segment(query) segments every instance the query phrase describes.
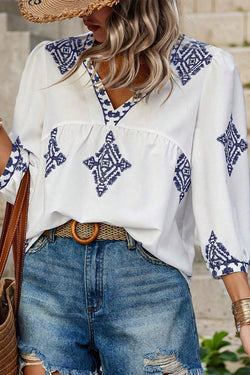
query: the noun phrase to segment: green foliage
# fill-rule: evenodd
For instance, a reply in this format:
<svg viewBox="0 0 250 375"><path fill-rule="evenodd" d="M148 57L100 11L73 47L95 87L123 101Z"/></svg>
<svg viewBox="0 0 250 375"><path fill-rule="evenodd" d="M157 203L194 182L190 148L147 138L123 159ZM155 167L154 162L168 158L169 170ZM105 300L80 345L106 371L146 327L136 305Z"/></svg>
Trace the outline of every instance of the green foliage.
<svg viewBox="0 0 250 375"><path fill-rule="evenodd" d="M250 44L247 40L243 42L243 47L249 47L250 45Z"/></svg>
<svg viewBox="0 0 250 375"><path fill-rule="evenodd" d="M250 369L250 358L248 356L247 357L245 352L243 346L240 346L237 351L237 352L240 356L240 359L241 361L244 365L249 367ZM250 370L248 370L249 372L250 375Z"/></svg>
<svg viewBox="0 0 250 375"><path fill-rule="evenodd" d="M244 43L239 45L235 43L231 43L230 42L229 47L239 47L237 46L249 47L250 46L250 42L246 40L243 42Z"/></svg>
<svg viewBox="0 0 250 375"><path fill-rule="evenodd" d="M243 367L239 369L235 372L234 373L233 375L249 375L250 373L250 368L244 367Z"/></svg>
<svg viewBox="0 0 250 375"><path fill-rule="evenodd" d="M242 346L237 350L237 354L231 351L227 350L222 350L227 346L232 344L228 341L223 339L228 336L227 332L222 331L220 332L215 332L214 336L210 339L202 339L200 349L201 360L205 367L206 371L206 375L250 375L250 361L244 350ZM228 370L226 362L238 362L245 366L240 368L235 372L233 373Z"/></svg>

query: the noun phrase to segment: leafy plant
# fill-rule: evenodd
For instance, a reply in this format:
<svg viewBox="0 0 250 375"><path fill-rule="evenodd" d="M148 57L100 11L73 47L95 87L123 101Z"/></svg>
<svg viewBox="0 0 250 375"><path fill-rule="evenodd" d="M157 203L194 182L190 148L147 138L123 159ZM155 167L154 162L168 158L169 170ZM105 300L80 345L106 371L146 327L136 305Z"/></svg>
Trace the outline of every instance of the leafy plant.
<svg viewBox="0 0 250 375"><path fill-rule="evenodd" d="M240 356L240 358L239 356L240 360L244 365L249 367L249 375L250 373L250 360L248 356L246 356L246 354L244 350L243 346L240 346L237 351L237 352Z"/></svg>
<svg viewBox="0 0 250 375"><path fill-rule="evenodd" d="M243 42L243 47L249 47L250 45L250 44L247 40Z"/></svg>
<svg viewBox="0 0 250 375"><path fill-rule="evenodd" d="M202 363L205 364L206 370L207 375L250 375L250 361L248 357L243 354L246 354L242 346L237 350L238 355L230 350L223 350L223 348L232 344L228 341L223 339L229 334L226 332L223 331L219 332L215 332L214 336L210 339L202 339L200 349ZM237 362L241 363L245 366L240 368L235 372L233 373L229 371L227 367L226 362Z"/></svg>
<svg viewBox="0 0 250 375"><path fill-rule="evenodd" d="M232 373L226 369L225 361L237 362L238 358L236 354L232 352L227 350L221 352L221 349L231 344L223 339L229 334L223 331L220 332L215 332L213 338L209 339L204 339L201 343L201 361L206 364L206 373L209 375L228 375Z"/></svg>

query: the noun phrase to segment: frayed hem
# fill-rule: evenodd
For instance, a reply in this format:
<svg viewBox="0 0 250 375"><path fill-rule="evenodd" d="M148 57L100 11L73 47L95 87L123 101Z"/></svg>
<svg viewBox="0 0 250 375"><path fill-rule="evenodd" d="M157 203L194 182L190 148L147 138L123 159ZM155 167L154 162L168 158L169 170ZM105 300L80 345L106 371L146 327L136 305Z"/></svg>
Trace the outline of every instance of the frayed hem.
<svg viewBox="0 0 250 375"><path fill-rule="evenodd" d="M170 370L164 370L160 367L162 366L153 366L149 369L150 368L145 369L144 367L144 373L146 374L163 375L165 372ZM182 368L184 369L180 372L177 373L183 375L205 375L205 373L203 369L190 369ZM176 372L168 372L169 375L171 374L172 375L177 374Z"/></svg>
<svg viewBox="0 0 250 375"><path fill-rule="evenodd" d="M188 374L191 375L204 375L205 373L203 369L194 369L190 370L187 371L189 371Z"/></svg>
<svg viewBox="0 0 250 375"><path fill-rule="evenodd" d="M167 373L167 374L184 375L204 375L205 373L202 367L196 368L191 369L180 361L177 353L173 351L167 351L163 349L158 348L155 352L149 353L144 356L144 374L150 374L161 375Z"/></svg>
<svg viewBox="0 0 250 375"><path fill-rule="evenodd" d="M46 361L46 357L38 350L31 347L19 341L18 343L19 359L19 370L18 375L23 375L23 368L27 366L27 362L21 357L23 356L27 357L29 355L33 356L32 361L34 357L35 356L38 361L40 361L41 362L36 364L40 365L44 368L45 372L45 375L51 375L55 372L59 372L60 374L61 375L94 375L98 373L94 372L92 372L88 370L77 370L56 366L50 364Z"/></svg>

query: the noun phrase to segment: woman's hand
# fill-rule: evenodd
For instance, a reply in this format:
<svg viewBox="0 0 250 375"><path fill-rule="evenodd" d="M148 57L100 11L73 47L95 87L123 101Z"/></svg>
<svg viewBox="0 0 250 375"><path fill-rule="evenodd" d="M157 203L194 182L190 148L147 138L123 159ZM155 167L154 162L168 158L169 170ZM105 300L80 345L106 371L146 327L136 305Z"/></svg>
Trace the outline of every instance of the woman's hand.
<svg viewBox="0 0 250 375"><path fill-rule="evenodd" d="M221 277L224 283L230 297L231 297L232 303L241 299L250 298L250 289L248 281L248 275L244 272L238 272L227 275ZM240 327L240 337L245 351L250 359L250 325Z"/></svg>
<svg viewBox="0 0 250 375"><path fill-rule="evenodd" d="M241 327L240 334L241 341L245 351L249 357L250 359L250 325L246 325L246 326Z"/></svg>

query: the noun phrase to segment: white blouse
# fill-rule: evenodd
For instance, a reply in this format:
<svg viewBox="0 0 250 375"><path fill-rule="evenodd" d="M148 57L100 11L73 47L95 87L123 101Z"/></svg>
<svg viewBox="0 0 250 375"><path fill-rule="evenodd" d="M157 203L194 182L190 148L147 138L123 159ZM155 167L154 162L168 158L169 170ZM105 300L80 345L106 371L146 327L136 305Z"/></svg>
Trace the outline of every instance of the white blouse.
<svg viewBox="0 0 250 375"><path fill-rule="evenodd" d="M58 226L72 219L82 222L102 222L122 227L136 240L142 243L145 249L168 264L179 269L187 278L191 278L194 253L194 235L195 227L204 258L214 278L237 271L247 271L250 255L250 219L249 174L246 119L243 92L237 68L231 55L220 49L183 36L173 49L171 63L175 76L173 93L166 102L170 87L169 82L159 94L153 92L148 101L131 99L118 108L114 109L98 75L84 62L81 68L67 80L59 82L74 65L81 52L93 45L93 34L88 34L57 41L40 43L29 56L22 78L15 108L13 129L10 135L13 145L12 152L5 170L0 179L0 190L7 201L13 203L24 172L29 166L31 175L31 189L27 236L27 250L45 230Z"/></svg>

